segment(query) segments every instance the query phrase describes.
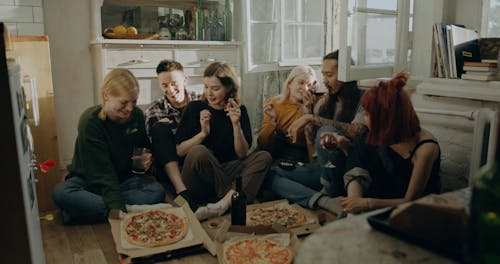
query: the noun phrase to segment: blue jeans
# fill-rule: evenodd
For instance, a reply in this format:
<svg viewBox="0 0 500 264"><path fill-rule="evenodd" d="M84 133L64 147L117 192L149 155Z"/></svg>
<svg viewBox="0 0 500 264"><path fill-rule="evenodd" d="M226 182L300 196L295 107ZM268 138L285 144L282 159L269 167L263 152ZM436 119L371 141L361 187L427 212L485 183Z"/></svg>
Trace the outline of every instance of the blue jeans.
<svg viewBox="0 0 500 264"><path fill-rule="evenodd" d="M298 166L292 170L285 170L274 164L270 169L265 184L265 186L278 195L302 206L303 207L313 208L316 201L321 195L319 192L322 186L320 182L320 176L321 168L314 164L306 164L303 166Z"/></svg>
<svg viewBox="0 0 500 264"><path fill-rule="evenodd" d="M61 208L64 214L64 222L85 223L94 223L106 221L110 209L105 204L101 196L87 190L87 182L82 178L74 176L59 183L55 186L52 192L52 198L56 205ZM121 194L125 204L153 204L165 201L165 191L159 183L153 180L138 176L133 176L120 184Z"/></svg>
<svg viewBox="0 0 500 264"><path fill-rule="evenodd" d="M315 139L315 151L317 154L317 160L318 164L322 169L320 181L323 186L322 192L334 197L345 194L343 179L343 170L344 172L346 158L344 153L340 150L336 149L330 152L322 148L320 142L321 134L324 132L334 132L340 135L345 135L343 132L329 125L320 127L318 130ZM322 167L329 159L337 168L326 168Z"/></svg>

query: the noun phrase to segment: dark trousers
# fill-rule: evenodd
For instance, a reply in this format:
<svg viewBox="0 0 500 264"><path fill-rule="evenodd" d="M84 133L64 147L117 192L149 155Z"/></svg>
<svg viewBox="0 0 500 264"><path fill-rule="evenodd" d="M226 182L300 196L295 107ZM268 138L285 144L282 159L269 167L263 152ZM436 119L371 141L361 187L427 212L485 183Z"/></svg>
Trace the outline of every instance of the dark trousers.
<svg viewBox="0 0 500 264"><path fill-rule="evenodd" d="M265 151L256 151L250 154L244 159L226 162L221 164L213 154L210 149L203 145L196 145L191 148L186 156L183 167L182 176L184 182L195 198L200 202L207 202L222 198L233 186L234 179L240 174L242 178L242 187L249 203L254 201L272 161L271 155Z"/></svg>
<svg viewBox="0 0 500 264"><path fill-rule="evenodd" d="M157 122L153 125L151 134L152 144L152 152L154 159L155 170L155 174L158 180L163 183L170 183L168 176L165 171L165 166L168 162L175 161L179 161L176 151L176 146L175 137L169 124L164 123L160 122Z"/></svg>

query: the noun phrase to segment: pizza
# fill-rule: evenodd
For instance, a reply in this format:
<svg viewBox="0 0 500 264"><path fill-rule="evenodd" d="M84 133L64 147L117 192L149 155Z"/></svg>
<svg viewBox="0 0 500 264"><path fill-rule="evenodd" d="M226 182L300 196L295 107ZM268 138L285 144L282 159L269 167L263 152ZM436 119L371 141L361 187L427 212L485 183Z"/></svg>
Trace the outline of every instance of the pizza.
<svg viewBox="0 0 500 264"><path fill-rule="evenodd" d="M255 209L247 212L246 224L250 226L263 225L271 225L275 223L282 225L289 228L298 226L304 224L306 220L305 214L289 206L275 205L273 206Z"/></svg>
<svg viewBox="0 0 500 264"><path fill-rule="evenodd" d="M291 264L293 259L293 254L289 247L273 240L262 238L249 238L247 239L242 239L235 242L231 243L224 247L223 255L224 259L227 264L250 264L254 263L271 264Z"/></svg>
<svg viewBox="0 0 500 264"><path fill-rule="evenodd" d="M133 214L125 219L122 226L122 232L126 240L131 244L144 247L153 247L167 245L175 242L181 239L186 235L188 227L185 219L174 212L166 210L153 209Z"/></svg>

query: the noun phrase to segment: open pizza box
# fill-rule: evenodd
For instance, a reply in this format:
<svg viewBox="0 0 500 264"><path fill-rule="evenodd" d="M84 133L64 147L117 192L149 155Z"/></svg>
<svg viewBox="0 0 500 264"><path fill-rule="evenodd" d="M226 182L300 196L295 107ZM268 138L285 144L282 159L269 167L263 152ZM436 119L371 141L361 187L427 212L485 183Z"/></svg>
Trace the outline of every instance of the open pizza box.
<svg viewBox="0 0 500 264"><path fill-rule="evenodd" d="M229 229L220 236L216 242L218 262L221 264L228 264L224 256L224 252L225 248L233 243L242 239L253 238L259 238L270 239L281 243L288 246L292 253L293 257L295 257L300 246L300 241L297 236L283 226L274 223L272 226L229 226Z"/></svg>
<svg viewBox="0 0 500 264"><path fill-rule="evenodd" d="M291 233L299 237L305 235L309 234L313 232L321 226L319 221L317 215L308 210L305 209L298 204L294 204L290 205L288 200L284 199L279 200L271 201L258 204L254 204L247 206L247 212L255 209L268 207L277 205L278 206L289 206L305 215L305 222L297 227L287 228Z"/></svg>
<svg viewBox="0 0 500 264"><path fill-rule="evenodd" d="M173 209L178 214L185 217L188 225L188 230L185 237L178 241L164 246L152 247L141 247L129 244L122 236L121 231L122 220L114 219L108 219L111 226L111 230L116 249L120 259L120 263L152 263L158 261L163 261L187 255L206 251L215 256L216 252L216 246L204 230L187 203L182 197L178 196L171 205ZM150 209L156 205L144 207ZM166 203L159 206L167 206Z"/></svg>
<svg viewBox="0 0 500 264"><path fill-rule="evenodd" d="M278 206L291 207L305 215L305 222L299 226L290 228L283 227L286 231L291 233L299 237L305 235L309 234L315 231L320 225L317 215L303 208L297 204L290 205L287 199L278 200L257 204L247 205L247 213L255 209L261 208L265 208L277 205ZM202 225L209 235L214 241L224 241L225 234L231 227L231 218L230 213L223 216L216 218L210 219L202 223ZM245 228L252 230L253 227L249 226L241 226L237 228ZM260 226L263 227L271 227L269 226Z"/></svg>

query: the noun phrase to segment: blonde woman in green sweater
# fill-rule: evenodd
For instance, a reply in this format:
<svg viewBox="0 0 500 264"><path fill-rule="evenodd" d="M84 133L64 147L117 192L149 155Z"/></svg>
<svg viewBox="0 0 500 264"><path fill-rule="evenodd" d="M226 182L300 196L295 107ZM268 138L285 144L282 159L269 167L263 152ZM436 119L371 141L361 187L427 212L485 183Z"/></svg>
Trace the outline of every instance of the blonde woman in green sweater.
<svg viewBox="0 0 500 264"><path fill-rule="evenodd" d="M101 90L103 101L102 105L90 107L81 115L78 126L78 135L76 141L72 163L68 168L69 173L64 181L55 186L52 193L53 200L62 210L64 223L91 223L104 221L109 217L121 217L126 211L126 204L152 204L164 201L165 192L162 186L157 182L141 175L133 174L131 170L133 147L149 147L149 142L146 132L143 112L136 106L139 90L137 81L131 72L125 69L113 69L105 78ZM151 167L152 156L148 154L144 164L146 168Z"/></svg>

